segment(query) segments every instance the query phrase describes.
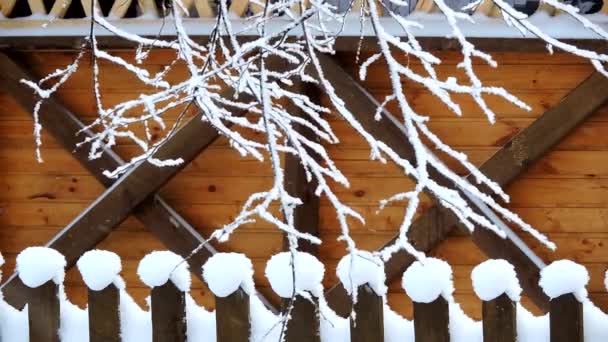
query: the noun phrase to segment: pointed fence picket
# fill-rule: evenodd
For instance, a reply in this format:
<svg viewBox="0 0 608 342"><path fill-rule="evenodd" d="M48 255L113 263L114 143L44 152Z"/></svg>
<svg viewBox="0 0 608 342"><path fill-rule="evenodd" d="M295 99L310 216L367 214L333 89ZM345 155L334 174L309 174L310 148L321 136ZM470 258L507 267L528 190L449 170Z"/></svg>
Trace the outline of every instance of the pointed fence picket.
<svg viewBox="0 0 608 342"><path fill-rule="evenodd" d="M189 293L181 290L169 279L166 283L151 289L151 308L152 338L153 342L186 341L188 325L186 303ZM40 286L29 289L27 309L30 341L59 341L61 285L51 280ZM101 290L88 290L88 303L89 340L94 342L121 341L120 301L125 292L112 283ZM226 296L215 298L216 342L248 341L252 330L252 316L249 293L241 288ZM350 342L381 342L386 340L384 325L385 297L378 295L368 284L358 287L356 302L353 306L354 314L350 318ZM550 304L549 323L550 342L581 342L585 340L583 305L572 292L552 299ZM414 342L450 342L450 309L455 304L441 296L430 302L414 302L413 309ZM482 302L482 330L484 342L517 342L517 303L503 293L494 299ZM298 295L292 303L290 299L284 299L284 314L289 304L293 305L285 331L285 342L321 341L321 317L318 298L311 296L303 297ZM0 336L1 341L10 341L10 336Z"/></svg>

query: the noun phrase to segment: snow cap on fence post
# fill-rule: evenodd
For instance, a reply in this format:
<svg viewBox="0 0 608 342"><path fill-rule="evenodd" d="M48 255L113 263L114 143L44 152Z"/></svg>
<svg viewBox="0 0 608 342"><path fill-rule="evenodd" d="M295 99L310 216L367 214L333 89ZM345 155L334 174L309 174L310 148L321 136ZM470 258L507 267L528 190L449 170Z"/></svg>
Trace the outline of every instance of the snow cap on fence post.
<svg viewBox="0 0 608 342"><path fill-rule="evenodd" d="M496 299L504 293L514 302L520 301L522 289L519 283L514 267L508 261L501 259L490 259L476 266L472 271L471 275L474 291L479 298L484 301L490 301Z"/></svg>
<svg viewBox="0 0 608 342"><path fill-rule="evenodd" d="M254 290L253 275L254 274L252 262L246 255L238 253L217 253L207 260L207 261L202 267L203 277L209 288L216 297L227 297L239 289L240 286L247 294L251 294Z"/></svg>
<svg viewBox="0 0 608 342"><path fill-rule="evenodd" d="M77 262L77 266L87 287L91 290L96 291L100 291L104 289L112 283L119 289L124 287L124 283L119 275L122 269L121 260L119 256L114 252L103 250L90 250L82 255Z"/></svg>
<svg viewBox="0 0 608 342"><path fill-rule="evenodd" d="M452 296L454 289L452 278L452 270L449 264L442 260L434 258L426 258L423 260L414 262L403 274L402 285L407 294L414 302L421 303L430 303L436 300L439 296L443 296L446 301L451 302L453 298Z"/></svg>
<svg viewBox="0 0 608 342"><path fill-rule="evenodd" d="M190 291L191 279L188 267L188 263L179 255L170 251L155 251L146 255L140 262L138 266L137 273L143 283L152 288L162 286L171 280L178 289L184 292Z"/></svg>
<svg viewBox="0 0 608 342"><path fill-rule="evenodd" d="M295 265L295 272L292 269L292 256L291 252L284 252L276 254L270 258L266 265L265 274L274 292L283 298L290 298L294 289L294 284L293 273L295 273L295 288L297 294L306 291L317 297L321 296L323 291L322 282L325 270L324 265L314 256L308 253L298 251L293 261Z"/></svg>
<svg viewBox="0 0 608 342"><path fill-rule="evenodd" d="M66 260L63 255L54 249L45 247L28 247L19 254L16 259L16 269L20 278L24 284L31 288L36 288L52 280L58 285L62 285L65 275Z"/></svg>
<svg viewBox="0 0 608 342"><path fill-rule="evenodd" d="M367 284L378 296L382 296L386 294L387 290L385 283L386 278L384 270L384 263L381 258L367 251L356 251L354 258L349 254L345 255L339 262L336 269L336 273L340 281L348 294L352 294L352 290Z"/></svg>
<svg viewBox="0 0 608 342"><path fill-rule="evenodd" d="M562 295L572 293L578 301L583 302L587 299L587 291L585 287L588 283L590 278L588 272L585 267L570 260L559 260L553 262L541 270L539 284L547 296L551 299L556 298Z"/></svg>

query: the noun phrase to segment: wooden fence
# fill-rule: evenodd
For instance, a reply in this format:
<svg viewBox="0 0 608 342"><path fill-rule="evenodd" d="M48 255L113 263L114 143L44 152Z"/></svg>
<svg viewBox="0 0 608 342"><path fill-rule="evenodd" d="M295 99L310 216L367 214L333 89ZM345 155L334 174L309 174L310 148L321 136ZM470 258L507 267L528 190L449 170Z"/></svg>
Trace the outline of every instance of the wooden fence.
<svg viewBox="0 0 608 342"><path fill-rule="evenodd" d="M187 340L188 325L186 305L188 293L181 290L171 279L164 284L151 289L151 306L152 338L154 342L178 342ZM30 341L59 341L61 285L51 280L40 286L30 289L27 309ZM94 342L121 341L120 296L127 294L112 283L102 290L88 290L88 303L89 340ZM250 296L242 287L225 297L216 297L215 319L217 342L248 341L252 329ZM356 303L353 308L355 314L350 318L350 342L385 342L385 300L367 284L359 287ZM429 303L413 303L413 342L448 342L451 337L450 327L451 307L456 304L441 296ZM483 302L481 329L484 342L518 342L517 304L504 293L495 299ZM551 300L549 318L550 342L584 342L583 319L583 304L570 292ZM285 338L287 342L321 341L321 321L327 315L319 314L320 307L316 298L306 299L298 296L293 303L291 318L286 325ZM9 341L11 337L1 336L0 340Z"/></svg>

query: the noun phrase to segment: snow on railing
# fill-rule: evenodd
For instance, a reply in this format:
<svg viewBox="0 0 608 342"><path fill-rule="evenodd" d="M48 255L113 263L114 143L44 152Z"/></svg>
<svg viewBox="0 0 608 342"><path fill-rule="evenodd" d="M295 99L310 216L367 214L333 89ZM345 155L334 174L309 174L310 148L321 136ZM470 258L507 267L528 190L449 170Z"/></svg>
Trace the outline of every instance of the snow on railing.
<svg viewBox="0 0 608 342"><path fill-rule="evenodd" d="M413 320L407 320L391 310L386 301L386 289L380 260L369 252L354 256L348 255L340 261L337 272L343 286L356 299L350 317L342 318L332 311L323 296L322 280L326 269L319 260L307 253L279 253L268 261L265 273L273 289L285 302L283 313L273 314L256 296L253 281L253 265L245 255L233 253L217 253L202 268L203 277L216 299L215 311L209 311L197 305L189 294L191 281L188 265L181 256L168 251L153 252L141 260L137 272L142 281L151 288L148 311L138 306L128 293L121 276L121 259L113 252L96 250L85 253L76 264L89 290L87 309L81 309L69 301L63 290L65 258L55 250L43 247L30 247L17 256L17 270L23 283L30 288L27 306L19 311L0 299L0 341L200 341L204 342L249 341L329 341L333 342L364 341L368 342L395 341L506 341L533 342L556 341L608 341L608 317L588 299L585 287L590 279L585 267L568 260L557 261L542 269L539 284L551 301L549 314L535 317L520 304L521 289L513 266L503 260L489 260L475 267L472 273L473 289L483 304L483 320L476 321L467 316L453 298L452 268L443 260L428 258L415 262L403 273L402 286L414 303Z"/></svg>
<svg viewBox="0 0 608 342"><path fill-rule="evenodd" d="M29 36L34 35L79 36L87 33L92 4L96 9L96 16L102 16L120 27L139 34L159 34L159 24L162 24L162 18L170 11L162 0L110 0L106 1L76 0L0 0L0 36ZM377 7L387 22L389 31L392 27L388 22L392 20L386 8L401 15L410 17L422 25L418 30L417 36L445 36L448 32L442 16L434 0L375 0L379 3ZM568 16L541 1L535 0L507 0L515 9L531 16L531 21L545 32L556 38L598 38L585 28L573 26ZM462 29L467 36L476 37L520 37L519 31L506 26L500 19L501 12L494 0L480 0L481 4L469 13L476 16L475 23L463 24ZM210 34L214 26L218 8L216 0L180 0L184 7L179 9L185 26L190 34ZM240 0L226 1L236 29L246 29L249 17L263 10L264 1ZM353 25L346 25L341 28L341 35L348 36L373 34L369 27L361 28L359 15L362 1L340 0L328 0L340 13L350 9ZM608 24L608 1L600 0L569 0L564 2L576 7L595 24L604 26ZM445 0L446 5L457 10L477 0ZM173 34L171 25L167 25L160 34ZM106 35L111 33L100 29L97 35ZM484 29L479 29L479 24L484 25Z"/></svg>

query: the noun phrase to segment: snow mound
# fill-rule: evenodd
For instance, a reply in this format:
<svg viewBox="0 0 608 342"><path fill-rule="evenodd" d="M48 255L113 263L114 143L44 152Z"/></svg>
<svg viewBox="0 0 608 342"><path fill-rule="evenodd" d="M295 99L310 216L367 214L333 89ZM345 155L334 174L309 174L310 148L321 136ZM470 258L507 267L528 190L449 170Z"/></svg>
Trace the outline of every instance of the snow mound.
<svg viewBox="0 0 608 342"><path fill-rule="evenodd" d="M218 253L209 258L202 268L203 276L209 288L217 297L226 297L232 294L241 286L248 294L252 293L254 288L253 279L254 270L251 260L243 254L235 253Z"/></svg>
<svg viewBox="0 0 608 342"><path fill-rule="evenodd" d="M587 297L587 292L585 288L589 281L589 275L585 267L569 260L558 260L541 270L539 284L547 296L552 299L568 293L573 293L580 302L584 302Z"/></svg>
<svg viewBox="0 0 608 342"><path fill-rule="evenodd" d="M385 342L399 342L414 341L414 326L413 321L408 320L392 310L385 302L383 311L384 319L384 330Z"/></svg>
<svg viewBox="0 0 608 342"><path fill-rule="evenodd" d="M294 259L296 279L295 280L295 289L297 293L305 291L310 292L317 297L322 294L323 289L321 284L325 270L324 265L315 257L309 253L301 252L297 252ZM271 257L266 266L265 274L269 281L273 291L283 298L290 298L294 289L294 284L292 266L292 254L289 252L282 252Z"/></svg>
<svg viewBox="0 0 608 342"><path fill-rule="evenodd" d="M472 281L475 292L480 299L484 301L489 301L494 299L505 293L513 301L519 301L522 290L519 283L514 267L504 259L492 259L484 262L475 267L471 274Z"/></svg>
<svg viewBox="0 0 608 342"><path fill-rule="evenodd" d="M16 259L16 269L20 278L24 284L31 288L35 288L40 286L51 280L58 284L62 284L64 279L65 274L64 270L66 266L66 261L64 256L54 249L45 247L28 247L19 254Z"/></svg>
<svg viewBox="0 0 608 342"><path fill-rule="evenodd" d="M178 289L185 292L189 291L191 283L191 279L187 264L181 256L170 251L155 251L146 255L140 262L138 266L137 273L143 283L152 288L164 285L167 281L171 280Z"/></svg>
<svg viewBox="0 0 608 342"><path fill-rule="evenodd" d="M372 288L377 295L382 296L386 294L387 290L385 282L384 264L380 258L367 251L357 251L355 257L351 258L352 254L345 255L339 262L336 269L336 273L342 284L350 295L352 291L360 286L367 284Z"/></svg>
<svg viewBox="0 0 608 342"><path fill-rule="evenodd" d="M402 285L407 294L414 302L423 303L429 303L435 301L441 294L446 300L451 301L454 290L452 279L452 270L449 264L442 260L434 258L427 258L422 261L416 261L403 273Z"/></svg>
<svg viewBox="0 0 608 342"><path fill-rule="evenodd" d="M90 290L101 291L111 284L117 277L122 270L121 259L117 254L109 251L101 250L92 250L83 254L78 260L77 265L84 281Z"/></svg>

